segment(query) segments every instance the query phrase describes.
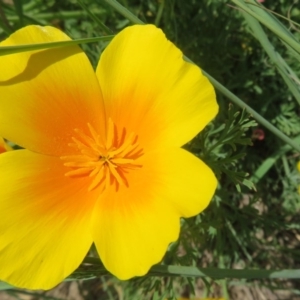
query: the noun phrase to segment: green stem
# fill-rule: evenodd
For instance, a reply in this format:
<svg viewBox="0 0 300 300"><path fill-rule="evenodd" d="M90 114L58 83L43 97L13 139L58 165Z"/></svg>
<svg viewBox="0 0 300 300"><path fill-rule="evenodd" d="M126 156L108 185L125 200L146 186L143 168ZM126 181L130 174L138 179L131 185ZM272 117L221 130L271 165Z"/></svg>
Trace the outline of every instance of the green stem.
<svg viewBox="0 0 300 300"><path fill-rule="evenodd" d="M267 270L253 269L234 269L212 268L203 268L180 266L168 265L154 265L150 270L146 276L173 276L194 277L198 278L203 277L209 277L213 279L235 278L238 279L273 279L277 278L284 279L300 279L300 269ZM86 257L84 263L89 263L93 267L97 267L97 272L102 275L111 275L102 265L98 258ZM90 272L86 269L87 275ZM77 270L82 273L82 270ZM74 274L76 276L76 270ZM73 276L71 274L71 279ZM76 277L74 275L74 280Z"/></svg>
<svg viewBox="0 0 300 300"><path fill-rule="evenodd" d="M165 2L164 0L160 0L159 8L156 16L155 23L156 26L159 27L160 22L162 15L164 7Z"/></svg>
<svg viewBox="0 0 300 300"><path fill-rule="evenodd" d="M235 269L230 269L208 268L187 267L183 266L168 266L158 265L151 268L149 275L155 275L168 276L172 275L175 276L198 277L210 277L214 279L230 278L234 278L255 279L276 278L289 279L300 279L300 270L263 270L243 269L245 270Z"/></svg>
<svg viewBox="0 0 300 300"><path fill-rule="evenodd" d="M127 9L118 2L115 0L102 0L105 2L110 6L120 13L122 15L129 20L134 24L144 24L144 22L142 21Z"/></svg>
<svg viewBox="0 0 300 300"><path fill-rule="evenodd" d="M111 36L106 36L96 37L90 38L78 39L67 41L52 42L42 43L30 44L14 46L10 46L0 47L0 56L3 55L8 55L10 54L23 52L35 50L46 49L53 48L70 46L80 44L90 43L94 42L103 41L110 41L114 36L109 35Z"/></svg>

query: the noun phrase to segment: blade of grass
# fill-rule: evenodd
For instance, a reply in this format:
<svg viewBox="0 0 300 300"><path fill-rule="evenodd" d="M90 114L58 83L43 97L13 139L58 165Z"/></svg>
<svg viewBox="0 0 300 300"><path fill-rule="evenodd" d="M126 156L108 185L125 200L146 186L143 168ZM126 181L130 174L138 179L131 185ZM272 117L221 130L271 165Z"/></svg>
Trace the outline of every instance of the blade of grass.
<svg viewBox="0 0 300 300"><path fill-rule="evenodd" d="M42 26L46 26L50 24L46 21L39 19L37 19L28 15L25 14L23 15L25 20L28 21L29 21L29 23ZM12 21L11 18L10 20Z"/></svg>
<svg viewBox="0 0 300 300"><path fill-rule="evenodd" d="M292 20L291 19L277 13L267 8L262 5L257 3L258 2L252 3L254 2L250 2L251 0L249 1L244 1L248 4L258 7L260 9L262 9L271 14L278 17L279 18L281 18L289 22L289 23L300 27L300 23L298 23Z"/></svg>
<svg viewBox="0 0 300 300"><path fill-rule="evenodd" d="M283 42L283 43L289 51L292 56L296 58L299 63L300 63L300 54L298 53L288 45L287 44Z"/></svg>
<svg viewBox="0 0 300 300"><path fill-rule="evenodd" d="M278 28L278 30L282 31L287 35L296 40L296 39L292 33L275 17L275 13L271 13L264 8L262 4L258 4L256 1L252 0L241 0L243 1L255 12L260 15L268 21L266 22L270 22L271 26L274 26Z"/></svg>
<svg viewBox="0 0 300 300"><path fill-rule="evenodd" d="M272 27L276 27L287 35L296 40L292 33L273 15L277 15L283 18L289 20L290 24L294 24L299 25L298 23L294 22L293 21L275 13L268 10L260 4L252 0L247 0L249 1L245 1L248 5L252 7L257 13L262 15L262 18L264 18L270 22ZM287 42L282 41L283 43L294 57L300 62L300 54L298 53L286 43Z"/></svg>
<svg viewBox="0 0 300 300"><path fill-rule="evenodd" d="M247 258L249 262L252 262L252 258L250 254L249 254L247 250L244 246L242 241L240 239L238 235L232 225L229 221L230 220L226 219L226 225L229 229L233 237L237 243L240 247L242 251Z"/></svg>
<svg viewBox="0 0 300 300"><path fill-rule="evenodd" d="M36 8L38 7L42 9L44 9L45 6L42 6L41 8L41 3L38 1L36 1L32 0L34 1L29 1L27 4L27 0L23 5L23 12L31 11Z"/></svg>
<svg viewBox="0 0 300 300"><path fill-rule="evenodd" d="M286 279L300 279L300 269L284 269L280 270L250 269L240 269L206 268L188 267L184 266L164 265L156 265L151 268L146 276L172 276L195 277L209 277L215 279L233 278L240 279L273 279L277 278ZM91 257L86 257L83 262L90 265L94 270L94 275L96 276L100 274L103 275L111 275L102 265L99 259ZM76 272L78 272L82 275L86 269L87 275L91 273L91 270L89 270L89 266L86 265L81 271L80 267L75 273L70 276L68 280L72 278L76 279Z"/></svg>
<svg viewBox="0 0 300 300"><path fill-rule="evenodd" d="M295 279L300 279L300 269L272 270L268 270L238 269L231 269L209 268L185 267L183 266L168 266L158 265L151 268L149 275L156 275L169 276L171 275L176 276L199 277L210 277L216 279L228 278L232 278L241 279L241 278L248 279L264 279L268 278Z"/></svg>
<svg viewBox="0 0 300 300"><path fill-rule="evenodd" d="M224 257L222 251L223 253L224 246L220 231L218 232L217 233L217 250L218 264L218 268L223 269L225 268L225 262ZM221 279L219 283L222 289L222 295L225 299L229 299L227 284L227 282L225 279Z"/></svg>
<svg viewBox="0 0 300 300"><path fill-rule="evenodd" d="M238 279L300 279L300 269L265 270L257 269L258 270L250 269L234 269L212 268L203 268L179 266L154 265L150 270L146 276L173 276L190 277L203 278L208 277L214 279L226 279L224 278ZM98 258L86 257L84 262L89 264L89 266L84 266L84 269L77 269L71 276L66 279L66 281L71 281L81 279L93 279L98 276L111 275L101 264ZM0 282L0 286L2 290L14 288L5 282ZM80 277L77 276L78 273Z"/></svg>
<svg viewBox="0 0 300 300"><path fill-rule="evenodd" d="M79 0L77 0L77 2L82 8L89 16L104 32L108 34L112 34L113 32L103 23L101 21L85 4L83 1Z"/></svg>
<svg viewBox="0 0 300 300"><path fill-rule="evenodd" d="M103 41L109 41L115 36L109 35L111 36L105 36L90 38L78 39L67 41L52 42L44 43L40 43L24 45L12 46L0 47L0 56L3 55L7 55L16 53L29 51L36 50L53 48L70 46L80 44L90 43L94 42Z"/></svg>
<svg viewBox="0 0 300 300"><path fill-rule="evenodd" d="M3 9L3 4L1 0L0 2L0 25L4 31L8 34L10 34L12 31L12 29L9 23L5 13Z"/></svg>
<svg viewBox="0 0 300 300"><path fill-rule="evenodd" d="M3 31L8 35L10 35L12 32L13 31L9 28L7 26L3 21L1 17L1 7L0 10L0 29L1 27Z"/></svg>
<svg viewBox="0 0 300 300"><path fill-rule="evenodd" d="M23 5L22 0L13 0L13 1L15 8L17 14L19 18L21 28L23 25Z"/></svg>
<svg viewBox="0 0 300 300"><path fill-rule="evenodd" d="M296 143L291 139L279 130L263 117L231 92L225 87L206 72L202 70L205 76L207 76L216 89L220 91L224 95L228 98L234 103L243 109L244 109L253 116L253 118L257 120L260 124L264 126L279 138L283 141L291 146L296 150L300 151L300 145ZM115 0L103 0L121 14L128 19L133 23L144 24L144 23L128 10ZM191 60L185 57L186 60L193 63Z"/></svg>
<svg viewBox="0 0 300 300"><path fill-rule="evenodd" d="M283 168L285 172L285 175L288 179L291 175L291 171L288 164L288 160L286 156L287 155L282 155L281 159L282 161Z"/></svg>
<svg viewBox="0 0 300 300"><path fill-rule="evenodd" d="M288 34L286 27L284 30L284 27L276 18L265 11L255 6L250 8L249 5L247 5L245 1L239 0L230 0L234 3L240 8L249 14L263 24L279 37L280 39L286 43L294 50L299 54L300 54L300 44L290 32ZM249 3L253 3L252 1ZM276 21L273 20L276 19Z"/></svg>
<svg viewBox="0 0 300 300"><path fill-rule="evenodd" d="M286 70L291 70L287 64L283 64L283 59L279 53L275 51L275 50L261 26L257 20L249 15L243 12L242 14L250 27L254 36L260 43L268 55L275 65L279 73L280 74L300 106L300 85L295 82L300 82L299 79L293 71L291 75Z"/></svg>
<svg viewBox="0 0 300 300"><path fill-rule="evenodd" d="M144 22L142 21L127 9L123 6L117 1L115 0L101 0L106 3L113 8L130 21L134 24L144 24Z"/></svg>
<svg viewBox="0 0 300 300"><path fill-rule="evenodd" d="M160 22L163 12L164 8L165 0L160 0L158 11L156 16L154 24L158 27L159 27Z"/></svg>

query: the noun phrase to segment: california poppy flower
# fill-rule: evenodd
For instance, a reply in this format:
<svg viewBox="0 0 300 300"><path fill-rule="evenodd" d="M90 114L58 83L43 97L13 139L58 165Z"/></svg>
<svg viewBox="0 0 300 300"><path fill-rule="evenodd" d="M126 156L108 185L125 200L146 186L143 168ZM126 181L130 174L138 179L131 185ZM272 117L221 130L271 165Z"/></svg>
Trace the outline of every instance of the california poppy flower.
<svg viewBox="0 0 300 300"><path fill-rule="evenodd" d="M95 72L83 51L77 46L27 52L0 57L0 135L26 149L0 154L0 279L18 287L33 289L49 289L63 280L79 266L93 242L105 267L118 278L125 279L146 274L150 267L161 260L169 244L178 238L180 227L180 218L194 216L205 209L213 196L217 182L212 170L195 156L180 148L194 137L216 115L218 108L213 87L197 66L184 61L181 53L164 35L162 31L151 25L137 25L126 28L116 36L104 51ZM50 27L28 26L18 31L2 42L1 46L69 40L67 36L58 29Z"/></svg>

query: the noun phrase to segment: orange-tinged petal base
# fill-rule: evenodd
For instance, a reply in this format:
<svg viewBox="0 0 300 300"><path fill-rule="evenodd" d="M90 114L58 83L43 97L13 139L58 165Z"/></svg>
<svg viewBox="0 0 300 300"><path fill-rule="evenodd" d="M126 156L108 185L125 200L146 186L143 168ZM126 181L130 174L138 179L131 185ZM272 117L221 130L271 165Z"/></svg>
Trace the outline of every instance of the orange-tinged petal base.
<svg viewBox="0 0 300 300"><path fill-rule="evenodd" d="M3 138L0 137L0 154L10 150L12 150L11 147L8 146L3 139Z"/></svg>
<svg viewBox="0 0 300 300"><path fill-rule="evenodd" d="M107 115L119 127L126 127L129 132L135 132L139 137L140 142L146 148L156 149L160 146L180 147L189 141L214 118L218 110L215 93L212 85L197 66L183 60L183 54L175 45L168 41L161 30L152 25L135 25L125 29L116 36L103 52L96 71L101 87Z"/></svg>
<svg viewBox="0 0 300 300"><path fill-rule="evenodd" d="M184 150L172 148L161 152L146 153L141 159L142 165L141 169L127 173L129 186L122 186L117 192L112 188L105 191L100 198L95 209L93 221L93 236L101 259L108 270L120 279L128 279L134 276L141 276L147 273L150 267L161 260L166 251L169 244L178 238L180 227L180 217L190 217L199 213L207 207L214 193L217 182L213 173L202 161Z"/></svg>
<svg viewBox="0 0 300 300"><path fill-rule="evenodd" d="M105 127L105 115L100 87L93 69L85 53L77 46L64 47L19 53L0 57L1 70L0 75L0 135L21 146L35 152L52 155L65 155L73 153L68 146L76 128L87 128L87 123L91 123L100 133ZM25 44L70 40L70 38L55 27L27 26L14 33L4 41L0 43L0 46L11 46Z"/></svg>
<svg viewBox="0 0 300 300"><path fill-rule="evenodd" d="M0 210L1 214L0 223L0 279L18 287L33 289L50 289L59 283L74 271L79 265L88 251L92 243L91 228L91 214L98 194L94 192L87 192L87 178L71 179L64 175L66 170L59 158L36 154L26 150L16 150L16 151L0 154Z"/></svg>

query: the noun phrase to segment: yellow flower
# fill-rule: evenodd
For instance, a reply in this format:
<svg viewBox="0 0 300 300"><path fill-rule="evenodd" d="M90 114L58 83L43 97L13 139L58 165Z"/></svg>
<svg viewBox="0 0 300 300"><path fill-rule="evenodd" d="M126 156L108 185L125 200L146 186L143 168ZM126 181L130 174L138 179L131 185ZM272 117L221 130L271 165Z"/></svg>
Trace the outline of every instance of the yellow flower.
<svg viewBox="0 0 300 300"><path fill-rule="evenodd" d="M0 154L11 150L11 147L8 146L3 139L3 138L0 137Z"/></svg>
<svg viewBox="0 0 300 300"><path fill-rule="evenodd" d="M94 242L102 262L109 271L120 279L125 279L146 274L152 265L160 262L169 244L178 238L180 227L180 218L197 215L207 207L214 193L217 182L213 173L203 162L180 147L193 138L216 114L218 110L213 87L197 67L183 60L181 51L168 41L160 30L151 25L143 26L138 25L126 28L115 37L103 53L95 73L86 56L78 46L27 52L0 57L0 135L25 148L0 156L1 177L0 202L0 279L19 287L34 289L49 289L64 279L78 267ZM68 36L57 29L50 27L28 26L11 35L1 46L69 40Z"/></svg>

